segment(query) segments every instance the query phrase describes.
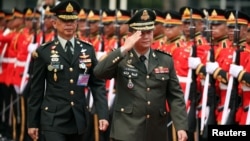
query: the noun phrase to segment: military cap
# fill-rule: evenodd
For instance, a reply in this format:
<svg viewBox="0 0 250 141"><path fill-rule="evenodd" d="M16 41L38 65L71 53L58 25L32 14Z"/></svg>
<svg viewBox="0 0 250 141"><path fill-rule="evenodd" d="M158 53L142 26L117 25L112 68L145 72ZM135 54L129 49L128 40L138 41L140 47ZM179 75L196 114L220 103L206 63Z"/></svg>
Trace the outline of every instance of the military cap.
<svg viewBox="0 0 250 141"><path fill-rule="evenodd" d="M164 26L170 26L181 25L182 23L182 18L180 14L181 13L176 12L178 11L169 10L169 11L164 12L164 18L165 16L164 22Z"/></svg>
<svg viewBox="0 0 250 141"><path fill-rule="evenodd" d="M116 12L116 16L118 23L123 23L127 22L130 18L131 14L131 12L127 10L117 9Z"/></svg>
<svg viewBox="0 0 250 141"><path fill-rule="evenodd" d="M50 10L52 12L56 14L54 15L61 19L66 20L76 20L78 18L78 14L81 8L79 4L79 3L75 2L77 1L71 0L67 0L63 1L58 4Z"/></svg>
<svg viewBox="0 0 250 141"><path fill-rule="evenodd" d="M236 17L237 19L238 24L248 25L249 17L248 15L240 11L232 10L228 10L225 12L225 16L227 20L227 24L230 25L235 25L236 21Z"/></svg>
<svg viewBox="0 0 250 141"><path fill-rule="evenodd" d="M21 10L17 8L13 8L12 11L12 15L14 19L14 17L17 18L23 18L24 15L23 14L22 10Z"/></svg>
<svg viewBox="0 0 250 141"><path fill-rule="evenodd" d="M0 18L4 18L5 16L5 12L2 10L0 10Z"/></svg>
<svg viewBox="0 0 250 141"><path fill-rule="evenodd" d="M226 22L225 11L225 10L214 8L210 9L207 10L209 14L209 21L211 21L211 24L217 24Z"/></svg>
<svg viewBox="0 0 250 141"><path fill-rule="evenodd" d="M28 7L23 10L24 16L26 18L35 18L33 17L38 18L41 16L41 12L39 10L31 8L32 7Z"/></svg>
<svg viewBox="0 0 250 141"><path fill-rule="evenodd" d="M79 13L78 15L78 19L81 20L86 20L88 15L89 9L85 8L82 8Z"/></svg>
<svg viewBox="0 0 250 141"><path fill-rule="evenodd" d="M198 20L202 20L204 17L204 15L202 11L198 9L190 7L185 6L185 7L180 8L179 13L180 13L182 17L182 21L187 21L191 19L192 16L192 19Z"/></svg>
<svg viewBox="0 0 250 141"><path fill-rule="evenodd" d="M88 16L88 21L99 21L100 19L100 14L102 10L99 10L93 9L89 11Z"/></svg>
<svg viewBox="0 0 250 141"><path fill-rule="evenodd" d="M5 15L5 20L8 21L13 19L13 12L9 10L5 10L7 11L4 11Z"/></svg>
<svg viewBox="0 0 250 141"><path fill-rule="evenodd" d="M152 9L154 10L156 14L156 18L155 22L164 23L164 18L165 18L163 14L163 12L158 9Z"/></svg>
<svg viewBox="0 0 250 141"><path fill-rule="evenodd" d="M144 8L139 10L129 19L131 20L127 21L127 23L129 26L131 28L135 30L153 30L155 26L154 25L156 17L156 16L155 12L151 9L147 8Z"/></svg>
<svg viewBox="0 0 250 141"><path fill-rule="evenodd" d="M102 13L102 21L103 23L107 23L114 22L115 21L115 17L116 11L114 10L103 10Z"/></svg>
<svg viewBox="0 0 250 141"><path fill-rule="evenodd" d="M54 14L54 13L50 11L53 7L54 6L48 5L44 5L43 7L44 11L44 15L47 16L53 16Z"/></svg>

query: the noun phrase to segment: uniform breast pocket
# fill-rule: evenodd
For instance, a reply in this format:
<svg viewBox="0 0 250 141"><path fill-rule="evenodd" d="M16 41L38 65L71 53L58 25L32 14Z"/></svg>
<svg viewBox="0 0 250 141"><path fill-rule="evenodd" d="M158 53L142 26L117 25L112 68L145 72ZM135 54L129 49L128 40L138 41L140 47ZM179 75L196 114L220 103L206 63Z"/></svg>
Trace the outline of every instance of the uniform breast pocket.
<svg viewBox="0 0 250 141"><path fill-rule="evenodd" d="M170 78L169 75L170 74L164 74L166 73L162 74L156 74L155 77L157 80L162 81L166 81Z"/></svg>
<svg viewBox="0 0 250 141"><path fill-rule="evenodd" d="M45 105L41 107L41 123L45 125L51 125L53 124L55 115L57 108L56 106Z"/></svg>

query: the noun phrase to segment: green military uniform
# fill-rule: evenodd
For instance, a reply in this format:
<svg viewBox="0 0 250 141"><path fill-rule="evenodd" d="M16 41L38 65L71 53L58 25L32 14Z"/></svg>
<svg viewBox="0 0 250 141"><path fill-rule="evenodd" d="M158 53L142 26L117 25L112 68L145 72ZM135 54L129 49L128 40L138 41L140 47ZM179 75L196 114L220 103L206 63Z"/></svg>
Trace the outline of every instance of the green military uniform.
<svg viewBox="0 0 250 141"><path fill-rule="evenodd" d="M99 62L94 71L97 77L109 79L114 77L116 82L116 99L114 107L114 113L111 128L111 137L119 140L130 141L166 141L166 131L167 127L166 112L166 100L168 100L171 110L171 114L174 123L177 130L182 129L187 129L187 122L185 109L185 105L182 92L174 69L172 58L167 54L157 51L151 50L149 56L148 72L143 72L143 67L139 64L140 62L135 52L132 50L125 56L122 55L120 49L115 50L117 51L112 52L103 60Z"/></svg>
<svg viewBox="0 0 250 141"><path fill-rule="evenodd" d="M152 30L154 27L155 13L149 9L141 9L127 22L134 31L141 31L141 38L135 42L133 46L129 46L125 42L124 46L110 53L105 57L103 57L94 69L94 73L98 78L107 79L115 78L116 86L116 97L114 103L113 119L112 120L110 137L115 140L128 141L167 141L167 122L166 99L168 103L171 109L171 113L172 119L177 130L188 130L187 119L187 114L185 108L184 96L180 87L176 74L171 56L160 51L154 50L149 47L145 47L145 44L141 44L139 43L150 39L153 35ZM140 49L147 51L143 53L138 51ZM128 40L134 39L133 37L134 33L131 38L129 36ZM124 50L126 49L130 50L127 52ZM140 57L144 55L144 59ZM150 43L146 44L150 46Z"/></svg>
<svg viewBox="0 0 250 141"><path fill-rule="evenodd" d="M66 46L63 41L67 42L59 36L52 41L41 45L36 51L37 58L34 60L33 75L31 87L30 98L28 108L28 128L41 128L42 131L49 131L61 134L81 134L85 133L89 123L88 118L88 112L84 89L89 86L93 95L95 104L99 119L108 119L108 107L106 98L105 85L104 80L98 79L93 75L93 69L98 62L96 58L94 49L92 45L73 37L70 41L72 45L71 50L74 56L70 57L65 50ZM64 5L59 5L58 12L63 6L74 12L75 9L73 1ZM76 13L75 15L70 15L60 16L65 20L75 20Z"/></svg>

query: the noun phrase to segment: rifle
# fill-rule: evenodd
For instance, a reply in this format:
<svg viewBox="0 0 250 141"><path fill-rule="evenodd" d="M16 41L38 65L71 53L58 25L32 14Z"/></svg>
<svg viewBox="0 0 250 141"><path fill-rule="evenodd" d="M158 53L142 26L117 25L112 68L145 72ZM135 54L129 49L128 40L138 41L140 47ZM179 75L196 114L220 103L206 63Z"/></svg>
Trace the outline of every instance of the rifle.
<svg viewBox="0 0 250 141"><path fill-rule="evenodd" d="M196 107L196 90L197 92L196 77L197 77L196 74L195 69L189 68L188 73L188 80L186 84L186 87L184 96L187 107L188 119L189 123L189 131L188 135L190 139L190 140L194 140L194 133L196 129ZM196 57L197 55L197 48L195 38L195 28L192 17L192 13L193 13L192 9L190 9L190 39L193 44L191 49L190 54L192 57ZM189 107L188 101L189 99L191 101Z"/></svg>
<svg viewBox="0 0 250 141"><path fill-rule="evenodd" d="M195 70L193 70L190 68L189 67L188 74L188 80L186 84L185 95L184 93L186 105L188 105L188 100L191 98L193 100L192 98L195 98L194 95L190 95L191 93L196 92L196 79ZM192 9L190 9L190 39L193 43L190 53L190 54L192 57L196 57L197 55L196 50L197 50L195 38L195 28L192 17ZM187 110L189 113L190 107L187 107L188 110Z"/></svg>
<svg viewBox="0 0 250 141"><path fill-rule="evenodd" d="M204 86L202 98L201 121L200 131L200 135L203 135L205 139L206 138L207 138L208 133L207 132L208 124L214 124L215 122L215 117L214 112L213 112L216 106L215 105L216 101L215 88L215 80L213 79L213 75L206 73L205 81ZM214 52L214 46L212 40L212 38L210 22L208 19L208 13L205 14L206 18L206 28L205 30L206 34L206 38L209 43L210 47L210 50L207 57L208 61L213 62L215 61Z"/></svg>
<svg viewBox="0 0 250 141"><path fill-rule="evenodd" d="M121 42L120 31L120 27L118 19L118 12L119 12L116 8L116 12L115 25L116 29L115 30L115 34L117 38L117 47L119 48L121 46Z"/></svg>
<svg viewBox="0 0 250 141"><path fill-rule="evenodd" d="M102 22L102 17L103 19L102 13L102 9L100 9L99 12L100 19L99 26L99 31L100 41L101 39L100 47L99 48L101 52L104 52L105 48L104 41L104 26Z"/></svg>
<svg viewBox="0 0 250 141"><path fill-rule="evenodd" d="M233 114L235 113L235 109L237 104L237 100L236 99L238 95L237 93L238 89L237 87L238 85L238 80L232 76L229 77L228 85L227 89L225 102L223 111L222 115L222 119L221 124L224 125L229 123L233 123L233 120L235 119L229 119L231 116L228 115ZM237 47L237 48L233 55L233 63L239 65L240 59L240 54L241 50L239 46L239 33L240 31L238 27L238 11L236 11L235 16L235 22L234 35L233 46ZM231 110L230 108L231 106Z"/></svg>

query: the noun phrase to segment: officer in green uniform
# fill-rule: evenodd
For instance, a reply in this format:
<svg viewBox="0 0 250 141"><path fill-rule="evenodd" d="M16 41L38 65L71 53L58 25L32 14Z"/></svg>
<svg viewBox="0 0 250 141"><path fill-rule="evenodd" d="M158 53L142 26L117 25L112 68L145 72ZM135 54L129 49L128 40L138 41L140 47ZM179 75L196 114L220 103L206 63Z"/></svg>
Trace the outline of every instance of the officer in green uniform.
<svg viewBox="0 0 250 141"><path fill-rule="evenodd" d="M38 139L38 131L40 130L44 135L46 141L79 141L83 139L84 135L88 129L88 120L87 107L84 89L87 86L91 88L99 119L99 129L104 132L108 126L108 107L106 98L105 85L104 80L98 79L93 75L93 69L98 62L96 58L93 46L74 37L77 25L77 16L81 6L75 1L68 1L68 0L60 3L51 10L56 15L54 26L58 34L56 38L52 41L41 45L36 51L36 59L34 60L33 75L31 87L30 98L28 105L28 132L32 139Z"/></svg>
<svg viewBox="0 0 250 141"><path fill-rule="evenodd" d="M186 132L188 128L187 119L187 115L185 107L184 96L180 87L174 68L173 61L170 55L160 51L151 49L151 45L153 40L153 34L154 24L156 16L154 11L150 9L145 8L137 11L134 15L128 22L131 34L126 40L123 46L111 52L106 56L102 58L95 68L94 73L97 78L108 79L115 78L116 86L116 98L114 102L114 109L110 136L112 140L117 141L167 141L167 123L166 101L167 99L170 107L172 119L177 131L178 137L178 141L187 141L187 134Z"/></svg>

